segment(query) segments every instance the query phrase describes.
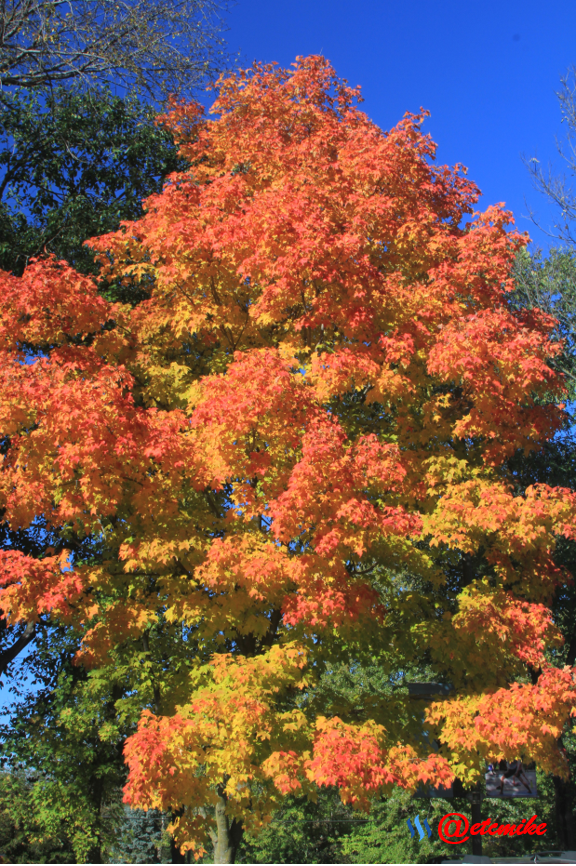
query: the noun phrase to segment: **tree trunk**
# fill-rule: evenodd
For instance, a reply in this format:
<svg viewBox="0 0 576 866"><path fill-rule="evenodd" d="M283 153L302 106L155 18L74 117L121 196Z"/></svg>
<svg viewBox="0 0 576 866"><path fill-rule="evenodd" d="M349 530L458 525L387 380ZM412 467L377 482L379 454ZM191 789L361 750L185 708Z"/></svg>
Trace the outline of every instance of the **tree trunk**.
<svg viewBox="0 0 576 866"><path fill-rule="evenodd" d="M101 849L99 844L97 844L92 848L91 848L86 862L98 866L98 864L102 864L106 861L102 857Z"/></svg>
<svg viewBox="0 0 576 866"><path fill-rule="evenodd" d="M187 855L182 853L180 847L176 843L172 835L170 835L170 858L169 863L187 863ZM183 815L184 810L181 808L172 812L170 817L171 823ZM162 825L164 829L164 819L162 816Z"/></svg>
<svg viewBox="0 0 576 866"><path fill-rule="evenodd" d="M243 824L235 819L230 820L226 813L226 799L224 793L219 793L214 815L216 826L215 831L211 832L211 836L214 847L214 864L234 864L236 860L237 851L243 835Z"/></svg>
<svg viewBox="0 0 576 866"><path fill-rule="evenodd" d="M472 799L472 817L471 824L479 824L482 820L482 802L480 792L478 795ZM476 857L482 857L482 836L478 835L479 836L472 836L472 854Z"/></svg>
<svg viewBox="0 0 576 866"><path fill-rule="evenodd" d="M175 863L186 863L187 859L186 855L181 853L180 847L176 845L173 837L170 837L170 862L174 864Z"/></svg>
<svg viewBox="0 0 576 866"><path fill-rule="evenodd" d="M481 813L482 809L482 792L480 788L477 788L468 795L471 802L471 825L482 821ZM475 856L482 856L482 835L471 836L472 842L472 854Z"/></svg>
<svg viewBox="0 0 576 866"><path fill-rule="evenodd" d="M35 629L36 627L34 622L28 622L22 635L11 646L0 652L0 676L5 674L10 664L18 655L23 649L31 643L35 636ZM3 631L9 629L5 619L0 619L0 629Z"/></svg>
<svg viewBox="0 0 576 866"><path fill-rule="evenodd" d="M562 850L576 850L576 836L575 827L576 819L572 807L572 792L570 780L566 781L557 776L553 776L553 780L555 792L555 810L557 830L559 840L559 844Z"/></svg>

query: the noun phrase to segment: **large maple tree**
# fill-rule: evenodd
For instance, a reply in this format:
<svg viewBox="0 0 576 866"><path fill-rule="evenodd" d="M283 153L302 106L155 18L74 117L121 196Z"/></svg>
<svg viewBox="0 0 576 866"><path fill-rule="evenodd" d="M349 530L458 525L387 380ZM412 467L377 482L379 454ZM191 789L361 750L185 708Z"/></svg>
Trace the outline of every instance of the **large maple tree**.
<svg viewBox="0 0 576 866"><path fill-rule="evenodd" d="M286 793L337 785L344 800L362 807L392 786L478 782L487 758L536 760L543 770L562 775L566 766L558 741L576 706L574 670L552 665L559 634L548 606L567 575L554 561L556 539L576 537L576 496L573 490L539 484L518 495L509 461L514 454L536 450L564 424L562 378L547 362L562 350L551 337L554 321L539 310L521 311L508 304L514 255L527 239L511 229L511 216L499 206L474 214L478 191L460 167L435 167L433 142L420 129L425 115L409 115L385 134L357 108L358 96L321 57L309 57L286 70L264 65L221 79L211 118L196 104L175 103L162 121L175 133L191 170L172 175L163 192L148 199L143 217L89 243L98 252L106 279L123 280L149 297L134 308L104 300L95 281L54 260L35 261L19 279L3 272L0 309L2 471L0 497L5 518L15 530L43 521L55 532L93 539L101 554L91 561L71 551L37 559L9 549L0 553L1 605L13 622L46 614L84 630L78 663L103 669L136 640L179 640L178 663L167 661L125 750L129 773L125 800L136 807L171 809L177 844L200 851L211 832L216 837L216 862L230 862L243 827L257 832ZM446 696L427 705L409 696L404 680L413 670L430 671L446 688ZM357 700L330 687L342 664L365 685ZM368 687L373 670L378 670L380 687Z"/></svg>

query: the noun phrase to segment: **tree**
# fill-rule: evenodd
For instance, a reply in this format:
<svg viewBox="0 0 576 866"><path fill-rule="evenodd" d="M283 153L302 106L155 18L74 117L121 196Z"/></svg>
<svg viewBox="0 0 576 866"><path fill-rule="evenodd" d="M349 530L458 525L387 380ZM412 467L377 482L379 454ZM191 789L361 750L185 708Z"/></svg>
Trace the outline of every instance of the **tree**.
<svg viewBox="0 0 576 866"><path fill-rule="evenodd" d="M38 814L38 804L32 795L32 786L24 774L13 774L1 773L0 778L0 850L3 862L18 863L40 862L45 863L76 863L74 852L67 831L67 827L60 823L49 828L43 826L42 819Z"/></svg>
<svg viewBox="0 0 576 866"><path fill-rule="evenodd" d="M336 789L323 789L318 794L318 798L314 802L302 797L288 795L270 823L256 837L244 836L241 847L241 863L342 863L342 843L346 835L355 824L368 822L368 817L354 815L351 808L343 805Z"/></svg>
<svg viewBox="0 0 576 866"><path fill-rule="evenodd" d="M565 175L555 173L550 164L545 171L536 157L523 159L530 172L535 188L553 203L560 212L560 219L547 234L571 246L576 242L573 225L576 218L576 195ZM561 79L561 88L557 95L566 132L564 141L557 140L557 150L572 176L576 171L576 67L571 67ZM534 215L532 214L533 221L541 228Z"/></svg>
<svg viewBox="0 0 576 866"><path fill-rule="evenodd" d="M78 636L71 627L46 627L43 622L39 627L34 650L19 668L40 687L11 708L11 717L0 726L0 761L7 772L16 777L27 775L26 809L32 809L38 833L50 838L65 826L67 846L72 850L75 862L142 862L171 862L170 842L158 830L169 823L169 817L121 808L122 788L127 778L121 750L126 737L134 732L143 705L153 705L159 668L167 662L173 666L179 662L174 653L179 647L168 648L166 630L152 642L154 654L149 650L147 637L115 654L113 663L90 672L72 662L78 646ZM11 840L0 853L10 857L13 845Z"/></svg>
<svg viewBox="0 0 576 866"><path fill-rule="evenodd" d="M532 255L525 249L520 250L514 266L515 290L511 296L511 303L519 309L540 309L556 318L554 334L555 338L562 341L562 352L551 362L564 376L571 401L576 394L576 260L574 250L552 248L544 259L541 250L536 250Z"/></svg>
<svg viewBox="0 0 576 866"><path fill-rule="evenodd" d="M67 260L80 272L97 273L93 254L82 244L87 236L117 229L121 221L140 216L142 199L161 189L166 175L186 165L177 155L173 138L167 130L155 124L152 109L133 97L121 98L106 90L83 92L71 88L54 90L43 97L15 91L0 104L0 165L3 171L0 186L0 264L5 269L20 275L30 259L45 252ZM0 546L37 557L42 556L46 548L62 549L74 543L77 553L94 557L96 551L89 540L71 536L69 531L49 531L41 520L28 530L14 532L4 523L0 523ZM7 674L14 659L32 644L37 633L38 622L8 625L5 619L0 619L0 676ZM133 303L145 296L141 290L115 284L101 285L107 297Z"/></svg>
<svg viewBox="0 0 576 866"><path fill-rule="evenodd" d="M551 363L564 374L570 400L574 401L576 393L575 321L576 303L576 260L574 256L574 218L576 214L576 200L569 180L563 175L556 174L550 166L545 171L536 157L525 161L537 189L558 207L561 218L548 233L567 244L562 248L552 248L545 259L539 249L530 254L525 250L520 251L515 266L516 289L511 301L520 308L540 308L551 314L556 319L555 336L563 340L563 351ZM514 469L521 487L540 482L567 484L574 488L576 449L573 435L569 433L545 446L542 451L526 460L514 460ZM574 739L565 735L563 741L572 772L570 781L554 775L557 829L560 847L566 850L575 847L574 815L576 808L576 788L573 781L574 763ZM572 176L576 167L574 136L576 130L575 69L571 68L561 80L561 89L558 94L566 134L563 142L557 142L558 151ZM554 616L564 638L561 660L573 666L576 659L576 633L575 629L576 597L572 583L558 588L553 606ZM555 557L558 564L568 568L573 576L576 572L576 553L572 542L563 540Z"/></svg>
<svg viewBox="0 0 576 866"><path fill-rule="evenodd" d="M572 249L550 249L545 259L539 250L530 255L525 249L519 252L514 268L516 289L511 296L512 304L521 309L539 308L555 317L554 337L562 340L562 352L550 363L564 375L569 398L573 402L576 392L575 316L576 310L576 260ZM532 485L540 483L576 487L576 443L572 429L567 429L548 443L537 453L533 453L527 457L516 455L510 463L518 491L522 493ZM576 809L576 788L574 784L574 739L566 733L561 739L570 765L571 779L553 776L555 798L557 831L559 847L571 851L575 846L574 814ZM573 579L557 589L552 606L554 620L562 635L564 643L561 649L553 650L556 662L573 667L576 661L576 596ZM572 540L563 539L558 546L555 555L556 564L567 569L573 577L576 573L576 549Z"/></svg>
<svg viewBox="0 0 576 866"><path fill-rule="evenodd" d="M125 820L111 853L113 861L119 863L142 863L169 862L161 858L162 834L162 814L154 810L133 810L125 807Z"/></svg>
<svg viewBox="0 0 576 866"><path fill-rule="evenodd" d="M219 34L223 28L218 14L227 7L227 0L100 0L93 2L85 0L6 0L0 9L0 83L3 87L44 88L73 80L91 83L95 80L120 86L131 92L135 88L157 99L172 93L186 92L209 79L222 66L223 44Z"/></svg>
<svg viewBox="0 0 576 866"><path fill-rule="evenodd" d="M161 190L165 176L185 166L178 158L172 135L154 123L154 110L132 96L121 98L104 89L84 92L71 88L57 88L42 97L21 91L11 93L0 106L0 125L1 135L0 164L2 171L0 186L0 262L3 268L21 274L29 259L48 252L66 260L81 272L96 273L93 256L83 244L87 237L118 229L121 221L140 216L142 199Z"/></svg>
<svg viewBox="0 0 576 866"><path fill-rule="evenodd" d="M90 234L117 229L121 220L141 214L141 199L161 188L165 175L183 166L169 132L155 125L152 109L132 97L122 99L105 90L85 92L69 88L46 93L43 97L15 91L0 107L2 183L2 203L0 223L0 259L3 267L20 275L28 260L45 250L69 261L81 272L96 273L93 256L82 242ZM72 691L63 671L79 644L73 629L56 628L44 614L38 620L9 626L5 618L0 619L0 675L15 680L12 662L20 655L19 675L24 671L42 690L11 708L11 723L3 728L2 752L11 768L17 763L31 772L42 766L45 774L34 783L33 792L46 826L60 826L68 804L72 809L66 820L69 828L76 827L75 818L81 811L83 826L73 837L74 857L92 859L99 856L101 815L106 817L104 840L110 831L110 817L99 802L110 794L110 785L102 787L103 768L116 786L112 793L116 797L125 777L121 751L105 742L105 727L111 720L94 714L95 704L78 698L86 683L77 680ZM101 552L97 546L69 530L48 531L42 520L29 530L17 532L0 523L0 547L42 558L50 548L58 550L74 546L75 554L96 561ZM131 293L129 288L111 284L100 287L108 296L134 303L143 292ZM52 778L61 752L66 769L47 797L47 779ZM75 724L63 724L60 716L64 702L76 704ZM123 694L118 682L113 683L116 698ZM70 752L81 758L80 763L68 761ZM11 858L12 843L1 853ZM29 723L31 718L42 719L42 725ZM40 857L29 850L23 856Z"/></svg>
<svg viewBox="0 0 576 866"><path fill-rule="evenodd" d="M43 613L84 630L77 663L107 672L141 640L160 661L160 675L134 682L126 699L145 710L125 745L128 804L171 812L176 844L199 854L212 839L216 862L233 862L244 829L256 835L288 793L313 797L321 786L336 786L345 802L364 809L381 793L461 779L468 788L478 783L488 758L536 760L544 772L566 775L566 760L557 742L576 707L574 668L553 665L549 654L561 640L548 605L568 574L552 560L558 539L575 537L576 494L542 482L519 492L509 462L514 454L536 452L564 425L562 376L547 363L561 352L550 315L510 305L514 258L526 239L508 228L511 216L496 206L462 226L480 194L458 169L431 165L435 145L420 131L424 116L409 115L390 133L382 133L354 104L360 94L339 80L323 57L300 58L291 72L265 65L221 80L212 121L193 103L174 102L163 122L176 134L189 170L172 175L163 191L146 201L144 216L92 242L107 279L141 287L147 299L132 307L99 296L96 281L55 260L34 261L21 276L2 275L0 428L5 438L0 497L12 530L40 519L101 545L98 562L72 549L40 558L9 550L1 554L2 607L12 621L30 621ZM447 694L430 704L409 695L404 675L429 669ZM351 675L374 670L369 690L337 679L345 667ZM157 649L171 627L177 652Z"/></svg>
<svg viewBox="0 0 576 866"><path fill-rule="evenodd" d="M106 853L117 840L117 830L124 817L121 789L126 777L121 759L122 742L115 735L116 720L110 692L100 678L88 680L81 668L70 671L68 663L60 675L57 688L31 695L20 705L10 722L2 725L2 762L12 777L26 776L27 784L26 808L32 813L37 837L57 838L64 832L67 847L73 853L73 863L107 863Z"/></svg>

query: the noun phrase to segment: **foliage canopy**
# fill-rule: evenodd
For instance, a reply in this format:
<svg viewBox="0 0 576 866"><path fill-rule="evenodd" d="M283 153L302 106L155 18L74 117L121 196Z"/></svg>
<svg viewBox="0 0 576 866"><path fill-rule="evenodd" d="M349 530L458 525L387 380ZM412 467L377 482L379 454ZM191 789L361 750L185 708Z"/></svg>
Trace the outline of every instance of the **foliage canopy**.
<svg viewBox="0 0 576 866"><path fill-rule="evenodd" d="M33 262L20 278L2 273L0 429L4 438L0 500L12 529L28 527L41 516L56 531L90 539L100 552L97 563L71 549L40 559L9 550L0 553L1 606L14 622L46 613L83 631L77 662L98 670L111 669L135 641L178 647L178 653L156 651L165 663L115 704L119 714L138 697L147 708L124 748L129 771L126 799L131 805L172 811L177 842L199 853L209 833L218 833L218 856L232 858L242 827L256 833L290 791L314 797L319 786L337 786L344 801L362 808L383 791L460 780L474 786L489 758L536 760L547 773L566 774L566 762L557 742L576 706L573 668L553 665L550 653L562 641L548 605L568 574L553 559L558 539L575 537L576 494L542 482L519 491L508 463L515 454L537 452L564 424L562 375L547 362L561 353L551 315L510 305L515 255L527 239L508 229L512 217L496 205L463 226L479 195L461 169L433 166L434 144L420 129L425 115L409 115L385 134L357 108L358 92L339 79L324 58L310 56L288 71L265 65L221 80L212 120L194 103L174 102L164 118L191 169L173 174L162 192L148 199L143 217L91 242L107 279L142 289L147 299L134 307L103 299L94 280L53 259ZM448 693L428 706L408 694L406 679L426 668Z"/></svg>

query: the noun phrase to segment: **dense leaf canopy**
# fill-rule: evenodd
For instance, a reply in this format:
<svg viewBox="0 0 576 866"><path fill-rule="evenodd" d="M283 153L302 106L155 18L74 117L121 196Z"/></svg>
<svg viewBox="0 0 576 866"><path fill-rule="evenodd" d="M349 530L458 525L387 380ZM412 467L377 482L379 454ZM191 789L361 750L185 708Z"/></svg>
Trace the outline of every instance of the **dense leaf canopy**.
<svg viewBox="0 0 576 866"><path fill-rule="evenodd" d="M536 760L546 772L566 773L558 740L576 705L574 670L550 664L551 651L562 641L548 605L568 575L553 559L558 539L575 538L576 494L544 483L519 490L508 462L515 454L536 451L564 424L562 376L547 362L561 352L550 315L509 304L514 258L526 239L508 228L512 218L497 205L470 218L479 192L459 168L434 167L434 144L420 129L424 116L407 115L390 133L381 132L357 107L358 92L338 79L325 59L311 56L286 71L267 65L221 80L212 120L195 104L175 102L163 122L178 136L189 170L173 174L162 192L147 199L145 216L93 241L106 278L142 289L148 298L134 307L103 299L94 280L55 260L36 261L19 277L2 274L0 429L4 438L0 501L14 530L43 518L50 527L91 539L100 550L97 565L71 550L37 559L12 550L0 552L3 608L14 622L46 614L84 630L78 662L99 670L113 665L136 639L178 644L178 658L168 652L154 686L141 680L148 707L124 750L130 773L125 797L131 805L171 810L178 843L198 850L211 826L206 807L220 805L237 825L257 832L287 792L313 793L319 785L337 785L344 801L361 806L396 785L413 790L421 783L477 782L488 758ZM428 705L409 696L405 678L426 668L445 687L446 696ZM364 685L371 669L379 671L358 702L349 688L339 690L334 673L343 663Z"/></svg>

